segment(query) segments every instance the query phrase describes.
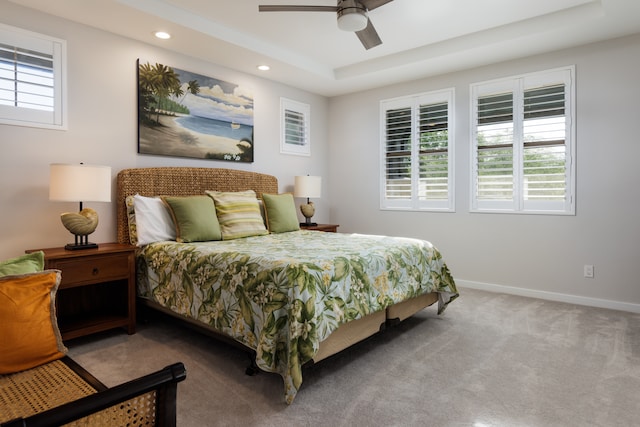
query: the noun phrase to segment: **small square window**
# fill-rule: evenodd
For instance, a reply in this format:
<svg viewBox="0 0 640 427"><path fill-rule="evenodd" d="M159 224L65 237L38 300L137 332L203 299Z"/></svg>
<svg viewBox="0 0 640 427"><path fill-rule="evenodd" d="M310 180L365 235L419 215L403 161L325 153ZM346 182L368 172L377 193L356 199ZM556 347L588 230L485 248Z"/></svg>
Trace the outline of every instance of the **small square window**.
<svg viewBox="0 0 640 427"><path fill-rule="evenodd" d="M281 98L281 153L308 156L311 154L310 147L310 105L291 100L285 98Z"/></svg>
<svg viewBox="0 0 640 427"><path fill-rule="evenodd" d="M66 129L66 104L63 100L66 47L65 41L13 27L0 24L0 123L4 124L59 129Z"/></svg>

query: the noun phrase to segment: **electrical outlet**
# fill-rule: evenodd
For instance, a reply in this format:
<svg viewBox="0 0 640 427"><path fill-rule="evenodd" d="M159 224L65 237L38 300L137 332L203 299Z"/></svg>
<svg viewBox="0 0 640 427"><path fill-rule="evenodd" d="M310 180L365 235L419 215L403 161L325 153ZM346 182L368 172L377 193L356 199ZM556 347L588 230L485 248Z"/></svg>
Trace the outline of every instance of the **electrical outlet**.
<svg viewBox="0 0 640 427"><path fill-rule="evenodd" d="M584 277L587 278L594 278L594 266L592 265L584 265Z"/></svg>

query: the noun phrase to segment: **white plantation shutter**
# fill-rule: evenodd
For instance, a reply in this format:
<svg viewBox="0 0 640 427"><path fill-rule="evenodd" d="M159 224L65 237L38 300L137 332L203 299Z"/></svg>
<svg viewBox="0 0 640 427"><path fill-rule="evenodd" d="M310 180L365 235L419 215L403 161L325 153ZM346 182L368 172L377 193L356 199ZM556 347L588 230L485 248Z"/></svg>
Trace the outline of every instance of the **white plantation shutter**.
<svg viewBox="0 0 640 427"><path fill-rule="evenodd" d="M410 201L412 198L412 168L411 164L412 158L412 119L413 113L410 107L386 110L385 120L386 124L385 159L386 178L384 183L385 189L385 198L389 200L403 200Z"/></svg>
<svg viewBox="0 0 640 427"><path fill-rule="evenodd" d="M575 213L574 194L574 182L575 170L573 162L574 143L573 116L573 67L472 85L472 112L474 119L472 133L472 211L492 211L571 214Z"/></svg>
<svg viewBox="0 0 640 427"><path fill-rule="evenodd" d="M310 154L310 105L283 98L281 98L281 152L291 154L306 155Z"/></svg>
<svg viewBox="0 0 640 427"><path fill-rule="evenodd" d="M382 172L381 181L381 208L386 209L433 210L453 211L453 179L452 133L453 89L443 91L383 101L381 105L382 140L381 145Z"/></svg>
<svg viewBox="0 0 640 427"><path fill-rule="evenodd" d="M567 158L567 148L565 142L565 130L566 126L565 109L565 84L528 89L524 91L523 162L524 185L523 192L525 203L538 201L563 202L567 196L566 184Z"/></svg>
<svg viewBox="0 0 640 427"><path fill-rule="evenodd" d="M419 175L420 185L418 193L419 200L431 200L448 201L449 195L449 102L438 103L420 106L419 125L420 129L419 150Z"/></svg>
<svg viewBox="0 0 640 427"><path fill-rule="evenodd" d="M285 140L287 144L291 144L299 146L306 145L308 137L306 127L305 115L297 111L286 109L284 110L285 117Z"/></svg>
<svg viewBox="0 0 640 427"><path fill-rule="evenodd" d="M65 112L63 98L64 66L65 42L45 36L0 24L0 123L39 127L66 128Z"/></svg>
<svg viewBox="0 0 640 427"><path fill-rule="evenodd" d="M501 93L484 96L478 99L477 164L477 199L482 200L513 201L513 157L514 135L513 112L513 93Z"/></svg>

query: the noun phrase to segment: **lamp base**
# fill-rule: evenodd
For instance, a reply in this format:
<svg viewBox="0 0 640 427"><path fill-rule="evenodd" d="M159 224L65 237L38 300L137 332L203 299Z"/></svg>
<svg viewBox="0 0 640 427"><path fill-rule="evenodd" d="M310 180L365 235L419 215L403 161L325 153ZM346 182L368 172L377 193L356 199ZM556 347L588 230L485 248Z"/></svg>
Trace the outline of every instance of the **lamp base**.
<svg viewBox="0 0 640 427"><path fill-rule="evenodd" d="M308 227L317 226L318 224L314 222L301 222L299 225L302 227Z"/></svg>
<svg viewBox="0 0 640 427"><path fill-rule="evenodd" d="M88 243L73 244L69 243L70 244L65 245L65 249L68 250L79 250L90 249L94 249L98 248L98 244L90 242L86 242Z"/></svg>
<svg viewBox="0 0 640 427"><path fill-rule="evenodd" d="M88 235L81 235L75 234L75 240L73 244L70 243L64 246L66 250L75 250L94 249L98 248L98 244L94 243L88 241Z"/></svg>

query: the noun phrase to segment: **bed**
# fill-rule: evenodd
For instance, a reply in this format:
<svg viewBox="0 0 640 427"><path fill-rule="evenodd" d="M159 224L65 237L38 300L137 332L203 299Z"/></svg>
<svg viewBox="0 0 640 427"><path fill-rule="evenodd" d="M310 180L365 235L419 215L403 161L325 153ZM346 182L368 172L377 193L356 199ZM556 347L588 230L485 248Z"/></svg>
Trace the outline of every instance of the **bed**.
<svg viewBox="0 0 640 427"><path fill-rule="evenodd" d="M250 351L259 369L280 374L284 381L286 403L292 403L302 383L302 365L320 361L378 332L386 326L400 321L437 302L439 314L458 294L454 281L438 250L425 240L339 233L326 233L301 229L284 232L269 232L238 238L196 242L158 241L139 247L137 254L137 294L142 304L179 318L206 331L234 341ZM274 176L253 172L219 168L160 167L125 169L117 176L117 230L119 243L135 243L131 201L134 196L172 198L199 196L214 191L224 194L253 191L257 199L278 193L278 182Z"/></svg>

